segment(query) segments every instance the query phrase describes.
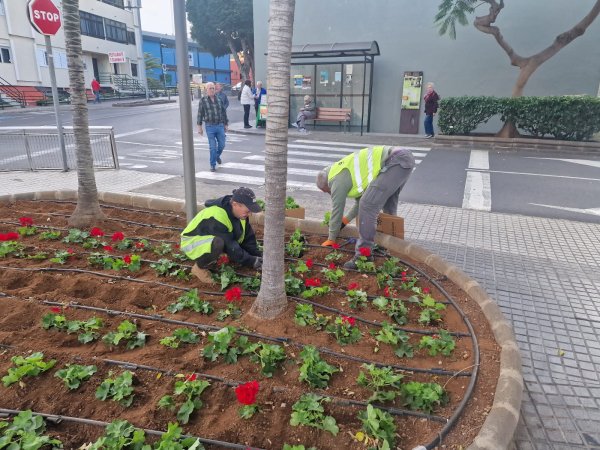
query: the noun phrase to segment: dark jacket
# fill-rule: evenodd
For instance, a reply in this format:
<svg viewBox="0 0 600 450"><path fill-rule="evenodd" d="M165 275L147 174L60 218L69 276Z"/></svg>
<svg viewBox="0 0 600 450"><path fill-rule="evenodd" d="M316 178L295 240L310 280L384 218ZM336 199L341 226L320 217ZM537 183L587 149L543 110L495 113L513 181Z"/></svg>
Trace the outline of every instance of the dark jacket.
<svg viewBox="0 0 600 450"><path fill-rule="evenodd" d="M432 115L437 112L439 104L438 103L440 99L439 95L434 91L424 97L425 103L425 114L428 115Z"/></svg>
<svg viewBox="0 0 600 450"><path fill-rule="evenodd" d="M249 222L246 222L245 237L241 244L238 241L242 234L242 228L241 221L234 216L231 207L231 194L223 197L205 201L205 207L218 206L225 210L232 224L233 228L232 232L229 232L226 226L214 218L202 220L195 229L186 235L193 236L195 235L202 236L210 235L222 238L225 244L224 249L231 261L246 266L252 267L258 256L263 256L258 247L255 234Z"/></svg>

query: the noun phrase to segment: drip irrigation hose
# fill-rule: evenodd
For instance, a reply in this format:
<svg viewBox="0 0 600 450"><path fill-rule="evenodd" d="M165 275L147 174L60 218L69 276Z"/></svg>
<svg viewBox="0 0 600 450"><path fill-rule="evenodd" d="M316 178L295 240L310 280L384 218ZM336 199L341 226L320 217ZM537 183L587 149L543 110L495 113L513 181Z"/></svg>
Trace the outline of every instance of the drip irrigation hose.
<svg viewBox="0 0 600 450"><path fill-rule="evenodd" d="M42 413L31 411L35 415L40 416L55 424L60 424L62 421L94 426L107 427L110 423L95 420L76 417ZM182 435L182 438L195 438L204 444L215 445L227 448L240 449L265 450L257 447L251 447L244 445L227 442L194 436L186 435ZM0 413L10 415L17 415L24 410L19 410L0 408ZM166 432L150 429L141 429L147 434L155 436L163 436Z"/></svg>
<svg viewBox="0 0 600 450"><path fill-rule="evenodd" d="M101 208L122 210L125 211L137 212L168 217L177 218L183 218L183 216L165 213L157 210L147 210L132 208L123 207L114 205L100 203ZM32 202L43 203L49 203L70 204L75 205L78 203L76 201L64 200L42 200L44 201L36 200L31 200Z"/></svg>

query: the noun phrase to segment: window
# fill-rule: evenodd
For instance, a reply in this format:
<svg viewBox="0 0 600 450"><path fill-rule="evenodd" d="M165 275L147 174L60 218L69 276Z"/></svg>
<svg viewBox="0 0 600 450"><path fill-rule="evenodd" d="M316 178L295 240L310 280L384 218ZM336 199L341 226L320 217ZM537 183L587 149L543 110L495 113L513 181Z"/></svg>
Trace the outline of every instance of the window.
<svg viewBox="0 0 600 450"><path fill-rule="evenodd" d="M122 0L99 0L102 2L108 4L124 9L124 1Z"/></svg>
<svg viewBox="0 0 600 450"><path fill-rule="evenodd" d="M127 31L127 43L135 45L136 43L135 36L135 32L131 31Z"/></svg>
<svg viewBox="0 0 600 450"><path fill-rule="evenodd" d="M114 21L109 19L105 19L104 22L106 33L106 39L111 41L123 43L127 43L127 31L125 23Z"/></svg>
<svg viewBox="0 0 600 450"><path fill-rule="evenodd" d="M0 0L0 16L1 16L5 15L5 11L4 4L3 0Z"/></svg>
<svg viewBox="0 0 600 450"><path fill-rule="evenodd" d="M0 63L10 63L12 62L11 58L10 49L7 47L0 47Z"/></svg>
<svg viewBox="0 0 600 450"><path fill-rule="evenodd" d="M133 77L138 77L138 65L134 63L131 63L131 73Z"/></svg>
<svg viewBox="0 0 600 450"><path fill-rule="evenodd" d="M81 28L81 32L83 35L105 39L104 26L102 17L89 13L80 11Z"/></svg>

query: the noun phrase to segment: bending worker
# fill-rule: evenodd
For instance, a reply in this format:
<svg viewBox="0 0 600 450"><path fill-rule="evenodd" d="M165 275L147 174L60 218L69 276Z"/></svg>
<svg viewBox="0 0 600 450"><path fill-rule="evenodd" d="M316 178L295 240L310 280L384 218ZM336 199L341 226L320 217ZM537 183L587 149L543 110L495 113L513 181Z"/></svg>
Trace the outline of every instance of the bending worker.
<svg viewBox="0 0 600 450"><path fill-rule="evenodd" d="M331 194L332 204L328 239L321 246L330 246L334 244L340 230L358 214L359 221L358 226L359 238L356 244L355 256L343 265L347 269L356 269L356 260L360 255L359 249L364 247L373 248L378 215L381 210L386 213L396 215L399 195L416 165L413 154L407 149L401 147L375 146L360 150L347 156L330 166L320 171L317 176L317 185L320 190ZM345 217L343 214L347 197L354 198L356 202L350 212Z"/></svg>
<svg viewBox="0 0 600 450"><path fill-rule="evenodd" d="M209 269L215 267L219 256L223 253L227 254L231 262L258 269L262 268L262 254L258 247L255 234L248 220L251 212L257 213L262 210L256 199L254 192L244 186L234 190L232 195L206 201L204 209L198 213L182 232L180 248L189 258L196 262L191 271L202 283L213 283Z"/></svg>

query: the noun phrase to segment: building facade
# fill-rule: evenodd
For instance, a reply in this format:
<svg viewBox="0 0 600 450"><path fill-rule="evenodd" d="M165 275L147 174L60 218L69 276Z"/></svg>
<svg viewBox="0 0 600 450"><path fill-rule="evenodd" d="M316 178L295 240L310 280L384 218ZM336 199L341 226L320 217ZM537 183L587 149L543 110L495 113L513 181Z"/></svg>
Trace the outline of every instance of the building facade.
<svg viewBox="0 0 600 450"><path fill-rule="evenodd" d="M119 75L123 78L138 78L140 56L137 50L135 36L135 27L139 26L136 20L136 15L131 9L127 9L124 0L80 0L81 33L86 86L90 86L93 77L97 78L104 87L113 87L115 79L112 75ZM43 93L49 91L51 86L44 40L44 36L36 32L28 22L27 1L0 0L0 87L8 84L28 93L29 103L35 100L34 90ZM57 34L51 38L55 63L57 83L58 87L63 89L69 86L64 33L62 27ZM56 6L62 10L62 1L53 0Z"/></svg>
<svg viewBox="0 0 600 450"><path fill-rule="evenodd" d="M203 82L214 81L226 84L231 84L231 80L230 59L229 55L215 58L209 53L205 51L196 43L192 41L188 41L188 62L191 75L197 74L201 74ZM143 52L149 54L165 68L165 81L167 86L175 86L177 83L177 66L175 44L175 36L144 31L143 34ZM162 68L155 68L148 72L149 77L162 81L161 75L162 73Z"/></svg>
<svg viewBox="0 0 600 450"><path fill-rule="evenodd" d="M296 2L293 45L369 42L377 41L381 54L374 59L371 104L370 132L399 133L405 72L422 72L422 84L434 82L440 97L471 95L510 96L518 74L518 69L510 65L508 57L492 37L477 30L472 24L474 16L487 14L487 4L482 3L469 18L469 26L457 26L457 40L439 35L434 20L440 1L418 2L407 0L379 0L372 2L357 0L330 0L326 2L306 0ZM595 0L568 2L561 0L529 0L525 2L507 2L496 23L511 46L521 55L530 56L549 46L559 34L573 27L591 10ZM585 32L540 67L530 79L525 89L526 96L598 94L600 77L600 19L597 19ZM292 94L298 89L316 93L319 107L319 89L330 89L334 83L354 82L358 75L333 61L323 60L310 75L304 74L301 60L293 60L290 88ZM266 79L269 2L265 0L254 0L255 65L258 79ZM423 133L423 89L419 109L419 133ZM341 107L352 107L354 123L357 107L342 104ZM294 76L303 77L296 88ZM488 127L497 130L499 123L490 123Z"/></svg>

